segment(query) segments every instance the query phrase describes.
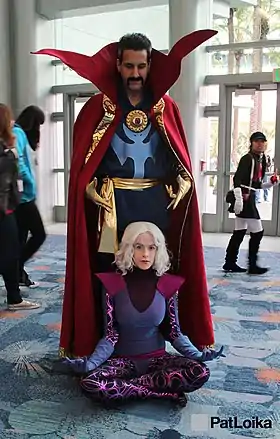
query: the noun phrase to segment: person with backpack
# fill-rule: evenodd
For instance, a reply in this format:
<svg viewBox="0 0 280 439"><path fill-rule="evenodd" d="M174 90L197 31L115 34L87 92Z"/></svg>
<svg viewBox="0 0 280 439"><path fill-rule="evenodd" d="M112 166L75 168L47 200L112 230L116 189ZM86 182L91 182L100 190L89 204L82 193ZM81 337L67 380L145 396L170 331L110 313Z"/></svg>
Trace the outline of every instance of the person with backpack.
<svg viewBox="0 0 280 439"><path fill-rule="evenodd" d="M19 264L20 250L16 218L14 213L20 201L20 195L18 189L18 167L17 152L15 148L15 139L12 133L11 122L11 110L5 105L0 103L0 273L3 277L7 293L7 308L12 311L37 309L41 306L39 304L22 299L19 286Z"/></svg>

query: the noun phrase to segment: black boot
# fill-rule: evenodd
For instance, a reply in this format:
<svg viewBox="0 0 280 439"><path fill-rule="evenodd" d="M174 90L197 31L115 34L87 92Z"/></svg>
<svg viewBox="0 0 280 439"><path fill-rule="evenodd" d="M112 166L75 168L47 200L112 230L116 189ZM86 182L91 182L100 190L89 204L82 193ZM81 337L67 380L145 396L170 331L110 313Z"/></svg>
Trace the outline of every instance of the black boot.
<svg viewBox="0 0 280 439"><path fill-rule="evenodd" d="M239 251L240 246L243 240L246 233L246 229L242 229L244 230L235 230L229 242L226 252L225 264L223 266L223 270L227 272L239 273L246 272L247 270L238 266L237 262Z"/></svg>
<svg viewBox="0 0 280 439"><path fill-rule="evenodd" d="M265 274L268 270L268 268L259 267L257 264L258 253L260 245L263 235L263 231L255 233L250 233L251 239L250 237L249 246L249 253L248 264L249 262L248 270L248 274L255 275L260 275Z"/></svg>

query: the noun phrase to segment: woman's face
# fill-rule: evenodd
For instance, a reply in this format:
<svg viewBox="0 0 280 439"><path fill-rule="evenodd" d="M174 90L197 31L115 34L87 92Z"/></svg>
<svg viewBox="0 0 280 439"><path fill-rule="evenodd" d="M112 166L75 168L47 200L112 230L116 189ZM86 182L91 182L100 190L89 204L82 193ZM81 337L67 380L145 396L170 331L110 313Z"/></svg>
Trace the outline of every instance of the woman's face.
<svg viewBox="0 0 280 439"><path fill-rule="evenodd" d="M139 235L136 239L134 245L134 252L133 259L135 266L143 270L148 270L153 266L155 259L157 248L153 237L148 231Z"/></svg>
<svg viewBox="0 0 280 439"><path fill-rule="evenodd" d="M258 153L260 154L266 150L266 142L265 142L262 140L256 140L252 142L252 148L253 152Z"/></svg>

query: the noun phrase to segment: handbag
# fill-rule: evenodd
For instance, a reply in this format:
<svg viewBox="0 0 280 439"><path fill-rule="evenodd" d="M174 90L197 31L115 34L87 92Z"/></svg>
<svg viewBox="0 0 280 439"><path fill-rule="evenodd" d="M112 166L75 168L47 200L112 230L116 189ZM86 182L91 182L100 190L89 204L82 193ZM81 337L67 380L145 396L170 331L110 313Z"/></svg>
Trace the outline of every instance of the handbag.
<svg viewBox="0 0 280 439"><path fill-rule="evenodd" d="M230 213L234 213L235 197L234 193L234 189L232 189L228 191L225 198L226 203L230 205L228 209L228 210ZM253 156L252 157L252 163L251 168L250 179L249 188L250 188L251 188L254 174L255 162ZM249 189L249 195L251 191L250 189ZM243 185L240 186L243 187Z"/></svg>

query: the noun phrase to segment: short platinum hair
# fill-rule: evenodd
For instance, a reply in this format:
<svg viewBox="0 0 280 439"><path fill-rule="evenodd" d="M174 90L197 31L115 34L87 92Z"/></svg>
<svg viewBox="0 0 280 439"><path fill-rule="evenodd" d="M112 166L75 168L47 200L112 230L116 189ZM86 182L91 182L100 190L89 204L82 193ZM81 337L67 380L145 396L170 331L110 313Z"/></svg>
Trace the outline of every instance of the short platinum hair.
<svg viewBox="0 0 280 439"><path fill-rule="evenodd" d="M121 241L119 250L115 256L115 264L124 276L128 271L132 271L134 265L133 261L134 249L134 245L139 235L145 233L150 233L153 237L156 248L155 260L152 267L158 276L161 276L170 269L170 259L166 245L165 237L159 228L151 222L134 222L127 226Z"/></svg>

